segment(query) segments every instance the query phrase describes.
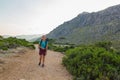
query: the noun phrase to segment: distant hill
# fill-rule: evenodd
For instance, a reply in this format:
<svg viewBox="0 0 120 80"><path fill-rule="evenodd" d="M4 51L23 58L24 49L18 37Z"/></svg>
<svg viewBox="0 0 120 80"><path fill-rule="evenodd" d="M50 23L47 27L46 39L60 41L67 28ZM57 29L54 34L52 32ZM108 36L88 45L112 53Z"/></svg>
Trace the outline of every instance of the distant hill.
<svg viewBox="0 0 120 80"><path fill-rule="evenodd" d="M35 41L43 35L41 34L36 34L34 35L25 35L13 36L7 35L3 35L4 38L13 37L15 37L19 39L24 39L28 41L33 42Z"/></svg>
<svg viewBox="0 0 120 80"><path fill-rule="evenodd" d="M58 39L58 43L59 42L61 41L60 38L61 40L62 38L62 42L68 43L81 44L101 41L120 41L120 5L115 5L117 6L113 6L101 11L89 13L88 12L84 12L80 14L76 17L69 21L65 22L64 23L60 25L48 34L47 36L50 38Z"/></svg>
<svg viewBox="0 0 120 80"><path fill-rule="evenodd" d="M17 38L22 39L26 39L27 41L34 42L35 41L43 35L41 34L37 34L35 35L24 35L14 36Z"/></svg>
<svg viewBox="0 0 120 80"><path fill-rule="evenodd" d="M5 38L12 37L10 35L1 35Z"/></svg>

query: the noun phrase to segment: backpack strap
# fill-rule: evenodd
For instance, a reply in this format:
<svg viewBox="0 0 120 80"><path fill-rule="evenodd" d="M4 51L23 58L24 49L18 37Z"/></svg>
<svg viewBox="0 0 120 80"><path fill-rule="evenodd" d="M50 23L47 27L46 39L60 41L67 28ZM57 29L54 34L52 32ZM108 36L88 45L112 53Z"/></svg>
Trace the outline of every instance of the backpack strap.
<svg viewBox="0 0 120 80"><path fill-rule="evenodd" d="M47 38L45 41L45 48L47 46L48 40ZM41 47L42 40L41 38L41 42L40 40L39 44Z"/></svg>
<svg viewBox="0 0 120 80"><path fill-rule="evenodd" d="M47 47L48 41L48 39L46 39L45 42L45 47Z"/></svg>

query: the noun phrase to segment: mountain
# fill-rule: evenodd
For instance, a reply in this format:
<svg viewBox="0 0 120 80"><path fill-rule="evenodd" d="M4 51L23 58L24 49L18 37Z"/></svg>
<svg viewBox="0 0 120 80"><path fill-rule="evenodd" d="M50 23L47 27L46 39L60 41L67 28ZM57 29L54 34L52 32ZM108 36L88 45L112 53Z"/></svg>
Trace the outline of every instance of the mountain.
<svg viewBox="0 0 120 80"><path fill-rule="evenodd" d="M5 38L12 37L10 35L1 35Z"/></svg>
<svg viewBox="0 0 120 80"><path fill-rule="evenodd" d="M26 39L27 41L34 42L35 41L43 35L41 34L36 34L34 35L23 35L15 36L16 38L21 39Z"/></svg>
<svg viewBox="0 0 120 80"><path fill-rule="evenodd" d="M66 43L82 44L86 43L86 44L88 43L101 41L105 40L103 41L120 41L120 4L118 5L116 5L108 8L101 11L89 13L88 12L84 12L80 14L76 17L69 21L65 22L64 23L60 25L48 34L47 37L50 38L57 39L59 43L61 41L60 39L62 38L62 41Z"/></svg>

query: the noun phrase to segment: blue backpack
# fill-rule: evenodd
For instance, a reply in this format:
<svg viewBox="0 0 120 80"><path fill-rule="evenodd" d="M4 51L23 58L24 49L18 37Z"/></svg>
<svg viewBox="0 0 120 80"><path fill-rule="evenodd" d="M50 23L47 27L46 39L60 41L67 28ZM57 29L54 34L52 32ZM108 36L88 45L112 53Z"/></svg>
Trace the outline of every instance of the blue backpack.
<svg viewBox="0 0 120 80"><path fill-rule="evenodd" d="M48 37L45 41L45 46L46 48L48 41ZM42 40L41 38L40 45L41 47Z"/></svg>

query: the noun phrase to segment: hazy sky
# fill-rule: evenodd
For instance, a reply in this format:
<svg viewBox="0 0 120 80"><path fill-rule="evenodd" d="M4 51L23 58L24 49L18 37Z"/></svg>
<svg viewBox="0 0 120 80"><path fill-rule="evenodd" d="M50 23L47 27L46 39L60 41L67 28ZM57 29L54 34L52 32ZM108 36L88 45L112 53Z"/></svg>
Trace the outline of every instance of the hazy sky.
<svg viewBox="0 0 120 80"><path fill-rule="evenodd" d="M88 12L93 12L101 10L107 8L107 7L115 5L120 4L120 0L0 0L0 35L13 35L30 34L39 34L48 33L59 25L66 21L67 21L75 17L79 14L85 11Z"/></svg>

